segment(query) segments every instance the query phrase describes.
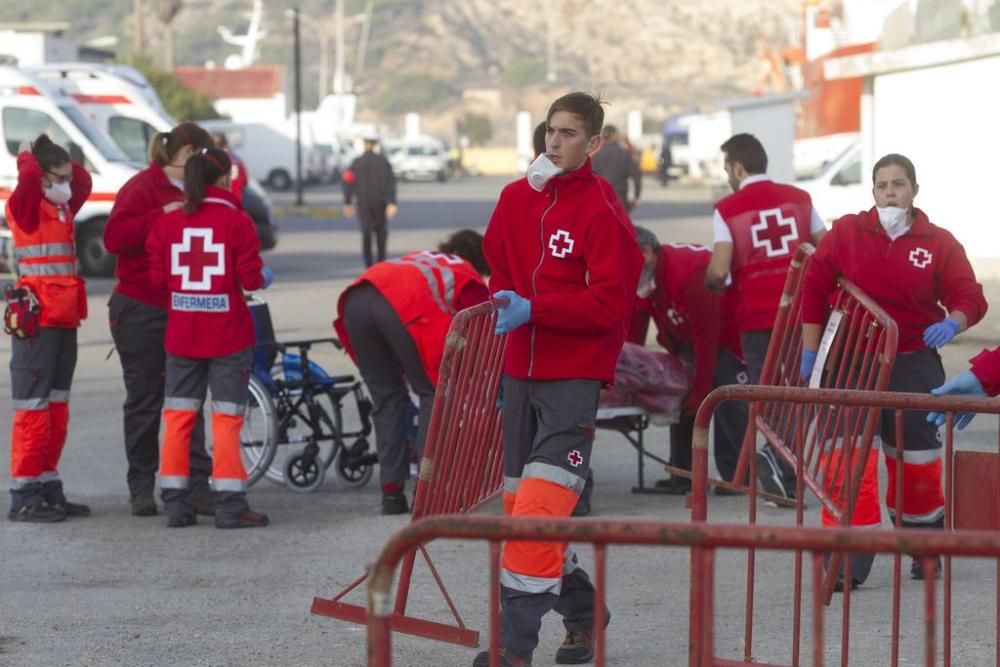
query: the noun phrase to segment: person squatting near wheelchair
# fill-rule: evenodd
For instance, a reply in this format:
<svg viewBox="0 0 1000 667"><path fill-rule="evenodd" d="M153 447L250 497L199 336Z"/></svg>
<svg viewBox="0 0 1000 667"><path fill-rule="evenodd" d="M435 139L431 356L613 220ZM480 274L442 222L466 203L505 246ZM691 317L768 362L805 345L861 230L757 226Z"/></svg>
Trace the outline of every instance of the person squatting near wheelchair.
<svg viewBox="0 0 1000 667"><path fill-rule="evenodd" d="M206 148L188 158L184 171L184 206L162 215L150 230L146 244L152 285L169 292L165 339L166 355L163 412L164 430L160 470L160 488L169 527L182 527L197 523L190 486L190 454L192 434L206 396L206 389L211 389L213 452L211 485L215 502L215 525L219 528L246 528L267 526L268 516L250 510L247 500L247 476L241 457L240 433L244 420L254 340L253 325L243 292L268 288L274 275L260 260L259 241L253 223L230 190L231 163L225 150Z"/></svg>
<svg viewBox="0 0 1000 667"><path fill-rule="evenodd" d="M126 182L118 194L106 225L103 240L108 251L117 255L116 274L118 282L108 304L110 329L122 367L126 398L123 408L124 445L128 464L127 479L132 514L136 516L156 516L154 488L159 459L158 441L163 400L165 357L164 342L169 294L165 288L152 285L145 246L149 230L162 214L183 206L183 180L185 163L195 152L212 145L211 135L194 123L182 123L167 133L157 133L150 141L150 165ZM211 460L205 449L204 420L199 414L192 436L192 492L195 509L199 514L210 516L215 512L207 483L211 472Z"/></svg>
<svg viewBox="0 0 1000 667"><path fill-rule="evenodd" d="M22 142L17 155L18 182L6 205L5 216L13 235L14 255L19 264L18 289L31 290L40 307L37 324L13 331L10 367L14 413L11 442L11 506L8 516L11 521L52 522L91 514L88 506L67 501L57 467L68 435L70 390L77 360L77 329L88 314L84 280L77 276L73 218L91 194L92 176L80 165L72 161L67 151L43 133L32 143Z"/></svg>
<svg viewBox="0 0 1000 667"><path fill-rule="evenodd" d="M419 396L418 430L415 444L417 456L422 455L447 334L453 316L459 311L486 301L490 297L482 277L490 272L482 253L482 235L472 230L459 230L440 245L437 252L414 252L397 259L380 262L366 270L340 295L334 327L345 349L355 362L373 398L373 413L382 497L381 514L401 514L409 510L404 490L410 471L410 455L407 444L407 410L410 403L409 388Z"/></svg>
<svg viewBox="0 0 1000 667"><path fill-rule="evenodd" d="M872 173L874 208L838 219L818 247L804 278L802 304L802 352L799 375L808 379L816 362L823 324L827 321L829 298L841 276L852 281L894 319L900 329L897 354L887 389L892 392L928 392L942 384L945 377L938 349L984 317L988 305L962 245L948 231L931 223L926 213L912 205L919 188L913 163L903 155L888 154L876 162ZM943 529L944 509L940 436L935 425L928 422L926 413L910 410L903 412L903 508L896 508L897 458L894 410L883 410L879 432L885 457L888 482L885 501L892 520L899 509L903 527ZM851 525L880 526L876 456L868 458ZM865 582L874 560L874 554L851 554L852 588ZM915 579L940 575L940 558L936 573L923 573L922 561L914 557L910 575ZM824 525L839 525L824 508L822 519ZM840 480L832 480L834 498L840 494ZM828 457L840 457L840 449L824 454Z"/></svg>
<svg viewBox="0 0 1000 667"><path fill-rule="evenodd" d="M490 283L494 298L508 302L498 312L496 334L508 334L503 385L504 511L511 516L569 517L577 501L589 470L601 384L612 382L642 264L632 225L608 197L610 186L593 172L589 155L599 145L604 113L601 100L579 91L557 99L547 112L546 154L533 162L526 177L503 188L484 238L484 251L493 273ZM553 608L562 615L567 634L555 657L561 665L593 660L594 587L570 546L564 543L508 541L504 546L501 567L501 666L529 665L536 646L542 617ZM477 667L489 665L489 652L480 652L472 663Z"/></svg>
<svg viewBox="0 0 1000 667"><path fill-rule="evenodd" d="M815 208L808 193L791 185L776 183L767 176L768 156L761 142L753 135L742 133L731 137L720 147L725 157L724 164L732 194L717 202L714 213L712 258L706 271L706 286L718 293L731 290L735 292L741 348L751 384L759 384L789 266L800 244L810 240L817 245L826 232L824 221ZM795 496L795 470L766 442L756 455L758 481L765 491L787 499ZM778 433L781 440L790 441L790 433Z"/></svg>
<svg viewBox="0 0 1000 667"><path fill-rule="evenodd" d="M693 244L660 244L656 236L646 228L637 225L636 236L644 257L644 266L631 319L628 340L641 345L645 343L650 318L656 323L658 342L672 354L693 365L693 375L690 389L684 402L680 422L671 426L670 459L673 466L690 472L692 465L692 443L695 415L702 401L714 387L732 384L744 384L749 380L741 352L732 294L716 295L705 286L704 277L711 255L711 248ZM722 479L731 482L734 476L748 419L747 403L740 401L725 401L716 410L713 421L715 463ZM691 490L691 479L674 477L656 482L656 487L669 494L685 494Z"/></svg>

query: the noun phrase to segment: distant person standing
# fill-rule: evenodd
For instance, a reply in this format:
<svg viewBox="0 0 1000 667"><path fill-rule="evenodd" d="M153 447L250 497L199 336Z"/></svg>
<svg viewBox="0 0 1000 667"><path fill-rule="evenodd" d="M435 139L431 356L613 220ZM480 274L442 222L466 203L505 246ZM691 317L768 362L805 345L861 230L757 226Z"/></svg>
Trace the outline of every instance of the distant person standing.
<svg viewBox="0 0 1000 667"><path fill-rule="evenodd" d="M390 164L383 154L374 152L378 142L377 138L370 136L364 139L364 153L354 160L343 176L344 200L344 216L353 216L357 210L362 235L362 247L365 264L369 267L386 259L387 229L387 221L392 220L398 211L396 200L396 181ZM377 246L377 256L373 256L371 240L374 235ZM357 209L353 203L356 198Z"/></svg>
<svg viewBox="0 0 1000 667"><path fill-rule="evenodd" d="M630 151L622 144L620 134L615 126L607 125L602 132L602 144L600 148L592 157L593 171L610 182L622 205L629 212L639 204L641 191L641 172ZM634 199L628 199L628 184L632 180Z"/></svg>
<svg viewBox="0 0 1000 667"><path fill-rule="evenodd" d="M243 191L246 187L249 181L249 177L247 169L244 162L235 154L229 146L228 140L224 132L216 132L212 134L213 143L215 147L226 152L229 157L232 164L230 179L230 189L237 201L242 204L243 198Z"/></svg>

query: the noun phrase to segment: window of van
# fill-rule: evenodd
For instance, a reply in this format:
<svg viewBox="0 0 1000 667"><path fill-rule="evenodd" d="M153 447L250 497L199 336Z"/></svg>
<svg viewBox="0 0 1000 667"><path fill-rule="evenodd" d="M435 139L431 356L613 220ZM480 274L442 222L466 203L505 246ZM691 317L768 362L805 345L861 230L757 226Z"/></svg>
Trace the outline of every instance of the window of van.
<svg viewBox="0 0 1000 667"><path fill-rule="evenodd" d="M407 148L407 155L416 157L425 156L438 156L442 153L439 148L432 146L411 146Z"/></svg>
<svg viewBox="0 0 1000 667"><path fill-rule="evenodd" d="M149 141L157 132L153 126L139 119L115 115L108 119L108 133L131 160L141 162L147 161Z"/></svg>
<svg viewBox="0 0 1000 667"><path fill-rule="evenodd" d="M57 144L65 147L70 143L70 139L63 129L47 114L39 110L11 107L5 107L2 114L3 132L6 142L6 147L10 155L15 156L22 141L34 141L40 134L45 133Z"/></svg>
<svg viewBox="0 0 1000 667"><path fill-rule="evenodd" d="M77 107L67 106L58 107L69 118L81 133L85 136L104 158L110 162L128 162L129 158L102 133L93 126L80 111Z"/></svg>

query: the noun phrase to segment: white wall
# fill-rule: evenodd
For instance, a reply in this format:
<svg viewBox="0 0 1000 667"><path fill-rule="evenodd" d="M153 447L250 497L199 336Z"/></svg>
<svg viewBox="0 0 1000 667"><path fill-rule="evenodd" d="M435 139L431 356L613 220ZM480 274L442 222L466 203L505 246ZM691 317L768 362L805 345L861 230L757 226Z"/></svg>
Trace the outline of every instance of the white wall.
<svg viewBox="0 0 1000 667"><path fill-rule="evenodd" d="M78 48L74 41L51 34L35 32L0 31L0 55L7 55L16 57L20 66L34 66L57 62L70 62L78 59Z"/></svg>
<svg viewBox="0 0 1000 667"><path fill-rule="evenodd" d="M793 105L790 101L773 104L763 104L731 109L732 134L747 132L754 135L761 141L768 155L768 174L773 181L789 183L795 181L794 162L795 122Z"/></svg>
<svg viewBox="0 0 1000 667"><path fill-rule="evenodd" d="M916 203L937 225L947 228L963 243L970 257L1000 258L1000 208L996 203L998 183L997 165L1000 160L1000 93L996 84L1000 79L1000 55L953 64L874 76L872 113L862 120L872 125L864 134L871 143L871 156L863 167L864 174L870 174L873 161L890 152L902 153L914 161L920 188Z"/></svg>

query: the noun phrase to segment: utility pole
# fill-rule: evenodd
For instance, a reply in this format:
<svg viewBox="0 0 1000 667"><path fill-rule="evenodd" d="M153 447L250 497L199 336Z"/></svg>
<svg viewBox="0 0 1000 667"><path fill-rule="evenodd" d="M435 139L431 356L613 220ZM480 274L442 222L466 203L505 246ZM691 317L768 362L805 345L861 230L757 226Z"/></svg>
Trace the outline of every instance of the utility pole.
<svg viewBox="0 0 1000 667"><path fill-rule="evenodd" d="M374 0L367 0L366 6L364 23L361 30L355 62L355 69L353 79L354 85L359 85L363 72L371 22L372 22L373 4Z"/></svg>
<svg viewBox="0 0 1000 667"><path fill-rule="evenodd" d="M335 57L334 93L341 96L344 92L344 13L343 0L336 0L335 9L336 50Z"/></svg>
<svg viewBox="0 0 1000 667"><path fill-rule="evenodd" d="M144 15L143 0L133 0L133 19L134 23L133 32L133 47L132 51L133 59L143 53L145 40L144 29Z"/></svg>
<svg viewBox="0 0 1000 667"><path fill-rule="evenodd" d="M296 198L295 205L300 206L304 205L303 194L302 163L302 141L301 114L302 110L301 89L301 61L300 24L299 7L293 9L294 51L294 104L296 116Z"/></svg>
<svg viewBox="0 0 1000 667"><path fill-rule="evenodd" d="M326 97L329 91L329 80L330 76L329 71L329 38L326 28L321 25L316 25L320 52L319 65L319 81L318 96L320 103Z"/></svg>
<svg viewBox="0 0 1000 667"><path fill-rule="evenodd" d="M554 0L544 3L545 11L547 47L546 51L547 55L547 65L546 80L551 83L555 82L557 78L556 71L556 56L554 35L555 21L555 17Z"/></svg>

